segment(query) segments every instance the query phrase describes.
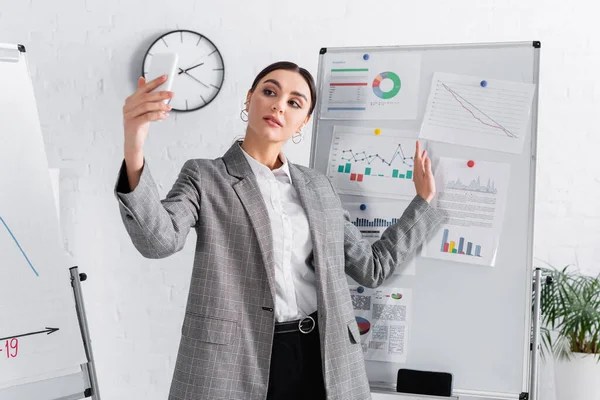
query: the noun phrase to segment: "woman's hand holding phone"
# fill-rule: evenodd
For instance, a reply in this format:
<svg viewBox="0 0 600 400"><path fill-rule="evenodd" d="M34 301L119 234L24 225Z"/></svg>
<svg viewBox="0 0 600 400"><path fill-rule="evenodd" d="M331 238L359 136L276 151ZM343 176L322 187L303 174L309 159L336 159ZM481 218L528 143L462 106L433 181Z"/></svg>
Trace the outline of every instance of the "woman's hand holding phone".
<svg viewBox="0 0 600 400"><path fill-rule="evenodd" d="M167 76L164 75L148 82L142 77L139 78L137 84L138 88L132 95L127 98L123 107L124 141L124 154L131 191L137 186L143 165L143 146L148 135L149 125L151 121L163 120L168 116L171 106L162 101L173 98L173 92L169 91L153 91L167 80Z"/></svg>

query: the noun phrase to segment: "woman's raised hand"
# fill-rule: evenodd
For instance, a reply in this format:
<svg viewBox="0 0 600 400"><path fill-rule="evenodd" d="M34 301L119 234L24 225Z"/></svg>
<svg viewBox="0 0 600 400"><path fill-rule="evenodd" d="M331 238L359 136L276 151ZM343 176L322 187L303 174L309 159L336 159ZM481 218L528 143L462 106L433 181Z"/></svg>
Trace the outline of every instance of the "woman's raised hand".
<svg viewBox="0 0 600 400"><path fill-rule="evenodd" d="M127 98L123 107L123 116L125 149L125 155L137 155L142 153L144 143L147 137L150 122L167 118L168 113L171 109L170 105L164 103L163 100L169 99L173 97L173 92L167 91L151 92L167 80L166 74L147 83L143 77L138 78L138 88L132 95Z"/></svg>
<svg viewBox="0 0 600 400"><path fill-rule="evenodd" d="M431 168L431 160L427 154L427 150L421 151L420 142L417 139L416 144L416 149L414 157L414 163L413 180L417 194L430 203L436 192L434 177Z"/></svg>
<svg viewBox="0 0 600 400"><path fill-rule="evenodd" d="M149 126L149 122L166 119L172 107L162 101L173 97L173 93L169 91L165 91L151 92L161 84L165 82L167 77L165 75L146 83L145 78L141 77L138 80L138 88L132 95L127 98L123 107L124 139L124 154L127 176L130 190L134 190L139 183L144 162L143 147L148 134Z"/></svg>

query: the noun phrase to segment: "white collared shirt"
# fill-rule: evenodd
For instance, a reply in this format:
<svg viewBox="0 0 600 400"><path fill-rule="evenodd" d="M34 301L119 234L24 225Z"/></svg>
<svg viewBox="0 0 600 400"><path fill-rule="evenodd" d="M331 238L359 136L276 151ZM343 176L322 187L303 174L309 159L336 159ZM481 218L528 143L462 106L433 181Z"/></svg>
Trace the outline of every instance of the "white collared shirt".
<svg viewBox="0 0 600 400"><path fill-rule="evenodd" d="M248 161L255 175L269 215L272 230L275 268L275 291L276 297L274 313L277 322L283 322L298 319L317 311L316 279L312 263L312 253L313 249L307 216L301 205L297 192L293 185L288 163L286 158L281 152L279 158L283 164L280 168L271 171L268 167L258 162L242 149L243 153Z"/></svg>

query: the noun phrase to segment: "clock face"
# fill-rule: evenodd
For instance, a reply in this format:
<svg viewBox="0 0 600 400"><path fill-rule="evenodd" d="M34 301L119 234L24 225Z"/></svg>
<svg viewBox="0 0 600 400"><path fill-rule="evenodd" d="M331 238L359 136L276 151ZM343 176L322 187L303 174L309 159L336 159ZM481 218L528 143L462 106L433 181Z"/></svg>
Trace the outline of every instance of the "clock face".
<svg viewBox="0 0 600 400"><path fill-rule="evenodd" d="M222 86L224 78L224 64L220 53L214 44L206 37L198 33L187 30L176 30L165 34L158 38L149 48L144 58L143 67L144 78L148 72L153 54L170 52L178 54L178 63L171 90L175 94L169 103L175 111L193 111L206 106L216 97Z"/></svg>

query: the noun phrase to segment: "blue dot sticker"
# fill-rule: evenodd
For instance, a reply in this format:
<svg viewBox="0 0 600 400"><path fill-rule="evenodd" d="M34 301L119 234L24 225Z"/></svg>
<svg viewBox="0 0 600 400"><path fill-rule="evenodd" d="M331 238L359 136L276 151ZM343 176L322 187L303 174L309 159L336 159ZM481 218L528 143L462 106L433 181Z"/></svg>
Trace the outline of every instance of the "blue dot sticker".
<svg viewBox="0 0 600 400"><path fill-rule="evenodd" d="M366 210L367 207L366 204L362 204L361 203L360 208L362 211Z"/></svg>
<svg viewBox="0 0 600 400"><path fill-rule="evenodd" d="M363 293L365 289L363 288L365 287L360 286L357 288L357 292L359 293Z"/></svg>
<svg viewBox="0 0 600 400"><path fill-rule="evenodd" d="M369 60L369 54L364 54L363 57L364 60Z"/></svg>
<svg viewBox="0 0 600 400"><path fill-rule="evenodd" d="M480 87L485 87L487 86L487 82L486 80L482 80L480 84L482 86Z"/></svg>

